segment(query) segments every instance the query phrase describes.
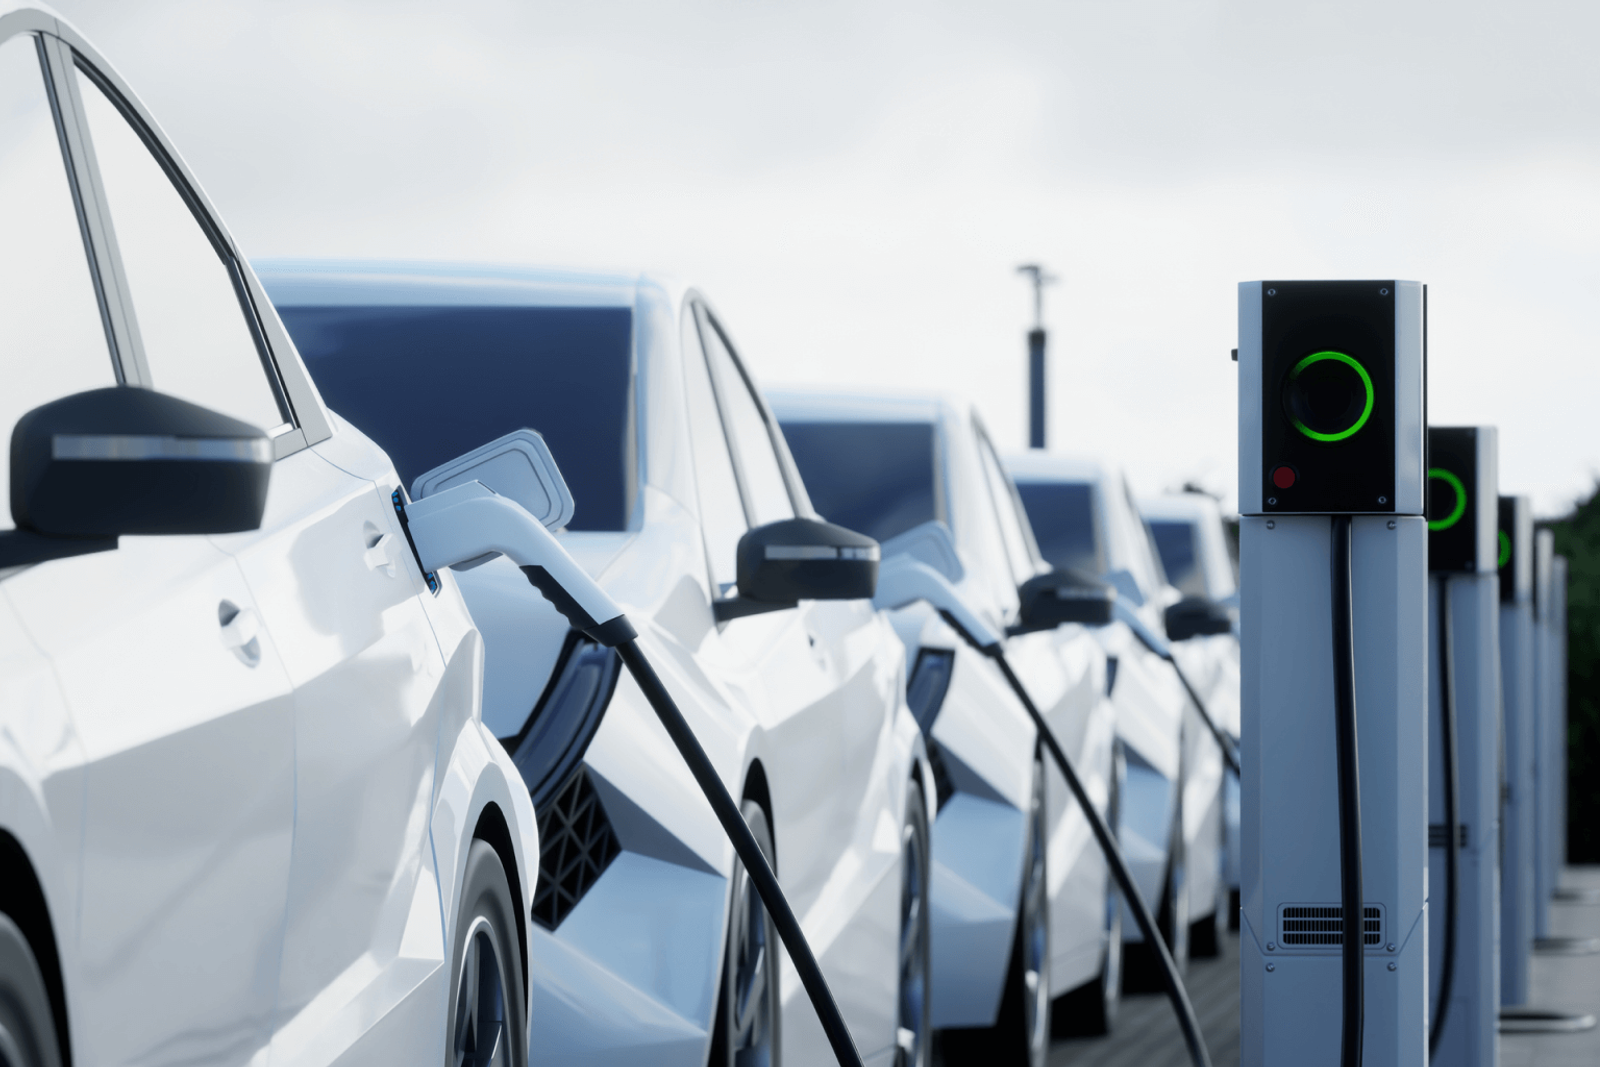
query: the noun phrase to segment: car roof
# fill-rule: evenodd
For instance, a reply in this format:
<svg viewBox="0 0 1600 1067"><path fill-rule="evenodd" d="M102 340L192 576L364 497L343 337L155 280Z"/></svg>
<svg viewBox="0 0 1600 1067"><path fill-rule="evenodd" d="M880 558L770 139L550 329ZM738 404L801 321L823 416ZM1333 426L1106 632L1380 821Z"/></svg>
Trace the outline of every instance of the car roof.
<svg viewBox="0 0 1600 1067"><path fill-rule="evenodd" d="M939 394L884 390L830 390L775 387L764 390L775 415L782 421L799 422L848 422L935 423L944 415L954 414L957 406L950 399Z"/></svg>
<svg viewBox="0 0 1600 1067"><path fill-rule="evenodd" d="M405 261L287 259L252 260L253 267L275 303L284 306L418 306L633 307L640 287L650 286L681 294L685 287L674 280L637 272L595 271L490 263Z"/></svg>
<svg viewBox="0 0 1600 1067"><path fill-rule="evenodd" d="M1093 457L1049 452L1040 449L1024 452L1010 452L1003 457L1005 465L1013 480L1019 482L1049 482L1104 483L1118 479L1119 472L1115 466Z"/></svg>
<svg viewBox="0 0 1600 1067"><path fill-rule="evenodd" d="M1215 521L1220 515L1220 509L1214 499L1199 493L1185 492L1146 498L1141 497L1138 502L1141 512L1149 519L1188 521L1192 522Z"/></svg>

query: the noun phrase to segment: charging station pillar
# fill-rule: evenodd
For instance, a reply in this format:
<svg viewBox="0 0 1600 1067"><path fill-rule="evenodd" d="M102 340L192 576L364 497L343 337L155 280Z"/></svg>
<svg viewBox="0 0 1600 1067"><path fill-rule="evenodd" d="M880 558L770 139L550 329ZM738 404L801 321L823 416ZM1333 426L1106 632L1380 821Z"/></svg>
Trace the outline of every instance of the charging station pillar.
<svg viewBox="0 0 1600 1067"><path fill-rule="evenodd" d="M1553 726L1552 769L1554 832L1552 843L1553 867L1552 894L1559 890L1562 871L1566 864L1567 822L1567 775L1568 765L1567 742L1568 723L1567 702L1567 598L1568 560L1560 555L1554 555L1552 562L1551 623L1551 646L1553 665L1551 681L1553 698L1552 719Z"/></svg>
<svg viewBox="0 0 1600 1067"><path fill-rule="evenodd" d="M1429 682L1429 839L1430 1011L1444 1014L1432 1062L1460 1067L1491 1067L1498 1062L1497 1025L1500 1002L1499 932L1500 702L1498 579L1496 573L1498 515L1496 430L1486 427L1429 427L1428 492L1430 623L1448 606L1446 625L1430 625ZM1449 815L1446 797L1448 753L1443 729L1446 699L1454 722L1458 858L1455 880L1454 951L1449 976L1444 973L1447 921ZM1430 1015L1430 1030L1439 1025Z"/></svg>
<svg viewBox="0 0 1600 1067"><path fill-rule="evenodd" d="M1503 785L1501 881L1501 1002L1505 1007L1526 1004L1529 994L1529 965L1534 933L1534 894L1535 778L1534 731L1535 697L1533 587L1533 528L1529 498L1502 496L1499 501L1498 565L1500 592L1500 650L1502 685Z"/></svg>
<svg viewBox="0 0 1600 1067"><path fill-rule="evenodd" d="M1553 610L1553 532L1547 529L1538 529L1535 534L1533 560L1533 593L1535 629L1535 777L1537 788L1535 795L1535 838L1534 935L1536 940L1550 937L1549 908L1556 882L1556 784L1558 776L1556 751L1561 746L1557 731Z"/></svg>
<svg viewBox="0 0 1600 1067"><path fill-rule="evenodd" d="M1350 612L1362 848L1364 1061L1372 1067L1420 1067L1427 1059L1428 932L1427 927L1427 529L1424 514L1424 290L1416 282L1251 282L1239 286L1239 404L1242 630L1241 1063L1249 1067L1339 1064L1343 999L1340 785L1334 627L1335 535L1350 521Z"/></svg>

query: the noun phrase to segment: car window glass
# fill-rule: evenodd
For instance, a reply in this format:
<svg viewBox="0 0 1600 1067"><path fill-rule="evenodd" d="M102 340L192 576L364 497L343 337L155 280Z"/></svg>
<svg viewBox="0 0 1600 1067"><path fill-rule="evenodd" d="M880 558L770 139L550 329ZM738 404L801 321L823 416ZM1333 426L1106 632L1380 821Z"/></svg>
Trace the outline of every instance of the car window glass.
<svg viewBox="0 0 1600 1067"><path fill-rule="evenodd" d="M1012 575L1016 584L1020 585L1036 573L1030 543L1017 515L1009 484L990 443L981 431L976 434L986 484Z"/></svg>
<svg viewBox="0 0 1600 1067"><path fill-rule="evenodd" d="M753 524L761 525L796 516L773 444L768 424L733 356L709 315L703 324L702 334L714 373L717 393L738 458Z"/></svg>
<svg viewBox="0 0 1600 1067"><path fill-rule="evenodd" d="M713 580L722 592L726 592L736 581L736 552L738 540L748 528L743 504L731 460L694 315L690 312L683 316L682 342L688 418L702 524Z"/></svg>
<svg viewBox="0 0 1600 1067"><path fill-rule="evenodd" d="M937 506L934 425L924 422L784 421L781 428L817 513L827 520L883 542L939 515Z"/></svg>
<svg viewBox="0 0 1600 1067"><path fill-rule="evenodd" d="M1076 570L1094 577L1105 573L1107 565L1096 515L1093 486L1082 482L1024 482L1017 485L1044 557L1053 567Z"/></svg>
<svg viewBox="0 0 1600 1067"><path fill-rule="evenodd" d="M633 312L626 307L566 307L279 305L277 309L327 405L384 448L408 487L424 473L509 432L528 427L543 435L573 496L576 510L567 528L574 531L620 531L627 528L632 481Z"/></svg>
<svg viewBox="0 0 1600 1067"><path fill-rule="evenodd" d="M121 112L90 78L79 71L77 77L116 239L153 388L271 431L285 420L233 283L232 273L172 181Z"/></svg>
<svg viewBox="0 0 1600 1067"><path fill-rule="evenodd" d="M0 392L0 433L7 442L21 415L45 402L85 390L118 384L50 107L35 38L20 34L0 45L0 202L8 206L0 215L0 354L4 384ZM0 455L0 528L12 528L9 503L9 462Z"/></svg>
<svg viewBox="0 0 1600 1067"><path fill-rule="evenodd" d="M1186 596L1204 596L1208 594L1196 544L1196 526L1185 520L1152 520L1149 525L1164 568L1173 585Z"/></svg>

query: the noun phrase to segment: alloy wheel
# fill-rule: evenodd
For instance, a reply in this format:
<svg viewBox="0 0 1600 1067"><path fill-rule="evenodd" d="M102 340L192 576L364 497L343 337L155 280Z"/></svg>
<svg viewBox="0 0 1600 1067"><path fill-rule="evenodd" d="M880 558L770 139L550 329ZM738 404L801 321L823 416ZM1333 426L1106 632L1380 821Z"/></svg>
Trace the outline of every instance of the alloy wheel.
<svg viewBox="0 0 1600 1067"><path fill-rule="evenodd" d="M454 1037L452 1063L458 1067L506 1067L510 1062L509 1042L507 1038L506 1008L500 963L492 931L486 919L478 917L467 935L454 1014Z"/></svg>

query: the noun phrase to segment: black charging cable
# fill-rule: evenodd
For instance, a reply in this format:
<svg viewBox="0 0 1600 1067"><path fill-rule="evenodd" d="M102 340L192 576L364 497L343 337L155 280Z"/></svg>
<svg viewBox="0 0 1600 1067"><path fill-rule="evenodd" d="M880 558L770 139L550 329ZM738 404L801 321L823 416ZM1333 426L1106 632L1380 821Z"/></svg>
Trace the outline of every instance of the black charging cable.
<svg viewBox="0 0 1600 1067"><path fill-rule="evenodd" d="M640 648L636 638L630 635L625 641L602 641L613 645L688 766L748 872L815 1009L840 1067L862 1067L862 1060L798 920L789 905L774 874L741 813L677 705Z"/></svg>
<svg viewBox="0 0 1600 1067"><path fill-rule="evenodd" d="M1101 814L1093 805L1079 777L1051 729L1012 668L1000 643L983 644L950 613L940 610L941 616L968 644L996 663L1008 684L1020 701L1086 817L1098 844L1146 941L1153 946L1160 963L1164 986L1175 1013L1194 1067L1210 1067L1211 1063L1195 1013L1170 952L1145 901L1140 894L1112 833Z"/></svg>
<svg viewBox="0 0 1600 1067"><path fill-rule="evenodd" d="M1141 627L1129 627L1144 646L1171 665L1176 675L1196 709L1202 721L1216 741L1225 762L1237 779L1240 775L1240 763L1232 739L1220 728L1180 664L1171 648L1162 648L1154 643Z"/></svg>
<svg viewBox="0 0 1600 1067"><path fill-rule="evenodd" d="M1430 1061L1436 1052L1442 1036L1451 993L1457 948L1460 830L1456 709L1454 705L1454 659L1450 612L1450 578L1442 574L1439 581L1438 636L1440 652L1441 739L1447 840L1446 846L1445 928L1439 982L1438 1004L1430 1023L1429 1046Z"/></svg>
<svg viewBox="0 0 1600 1067"><path fill-rule="evenodd" d="M1352 520L1347 514L1332 517L1331 587L1333 652L1342 908L1342 990L1341 1067L1360 1067L1363 1057L1364 1021L1364 953L1365 947L1362 851L1353 635Z"/></svg>

